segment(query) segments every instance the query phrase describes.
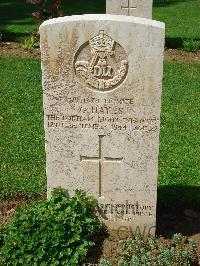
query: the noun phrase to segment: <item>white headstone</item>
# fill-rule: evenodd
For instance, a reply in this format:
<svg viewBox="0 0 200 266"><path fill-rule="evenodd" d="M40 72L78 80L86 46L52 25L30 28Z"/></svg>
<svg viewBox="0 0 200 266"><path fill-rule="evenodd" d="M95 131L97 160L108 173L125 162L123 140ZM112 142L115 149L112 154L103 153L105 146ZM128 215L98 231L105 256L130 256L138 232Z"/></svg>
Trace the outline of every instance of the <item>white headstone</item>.
<svg viewBox="0 0 200 266"><path fill-rule="evenodd" d="M54 187L66 188L72 196L75 189L81 189L94 196L98 199L103 219L110 228L116 229L121 226L129 226L142 228L146 226L154 231L156 215L157 181L162 81L163 65L164 31L164 23L134 17L107 15L83 15L54 19L44 22L40 28L43 78L46 154L46 168L48 183L48 197Z"/></svg>
<svg viewBox="0 0 200 266"><path fill-rule="evenodd" d="M153 0L106 0L106 11L108 14L123 15L140 17L152 19L152 10Z"/></svg>

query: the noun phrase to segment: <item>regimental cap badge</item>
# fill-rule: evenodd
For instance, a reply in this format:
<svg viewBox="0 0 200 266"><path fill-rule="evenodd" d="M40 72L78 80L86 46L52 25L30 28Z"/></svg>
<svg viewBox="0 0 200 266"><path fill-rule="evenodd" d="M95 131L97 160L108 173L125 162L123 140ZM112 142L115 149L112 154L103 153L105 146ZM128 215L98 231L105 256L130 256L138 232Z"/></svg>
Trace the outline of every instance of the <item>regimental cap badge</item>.
<svg viewBox="0 0 200 266"><path fill-rule="evenodd" d="M115 43L113 39L104 33L104 30L100 30L98 35L94 37L89 41L91 49L92 54L95 54L101 52L106 52L110 54L114 53L113 52L114 44Z"/></svg>
<svg viewBox="0 0 200 266"><path fill-rule="evenodd" d="M100 30L98 35L93 37L80 48L77 52L74 63L75 72L81 82L88 86L94 90L101 92L107 92L112 90L120 85L125 79L127 75L128 71L128 64L127 55L124 49L109 36L105 34L105 30ZM121 57L116 57L116 51ZM115 60L117 58L120 60ZM86 60L83 59L86 58Z"/></svg>

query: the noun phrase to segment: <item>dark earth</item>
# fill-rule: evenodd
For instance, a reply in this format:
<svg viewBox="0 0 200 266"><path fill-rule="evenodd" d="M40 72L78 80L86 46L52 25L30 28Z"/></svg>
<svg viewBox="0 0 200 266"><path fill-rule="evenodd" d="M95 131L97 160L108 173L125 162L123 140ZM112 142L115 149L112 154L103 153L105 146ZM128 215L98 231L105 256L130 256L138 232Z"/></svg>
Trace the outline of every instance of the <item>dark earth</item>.
<svg viewBox="0 0 200 266"><path fill-rule="evenodd" d="M175 233L182 233L186 242L190 237L197 243L198 249L198 265L200 265L200 210L192 209L184 209L180 212L172 211L172 212L161 209L163 208L158 208L157 215L157 229L156 234L157 238L160 243L168 243L171 236ZM118 253L117 254L119 240L126 238L128 236L134 235L128 229L124 231L110 231L100 234L95 237L98 241L96 248L92 251L88 258L88 263L84 265L97 265L98 260L100 257L104 257L112 261L115 266ZM17 208L34 200L44 199L46 195L38 196L30 198L20 198L9 199L0 202L0 225L8 222ZM39 48L36 48L30 51L24 49L20 43L9 42L0 42L0 56L13 56L37 58L41 57ZM165 61L175 61L196 63L200 63L200 50L195 53L189 53L176 49L165 49Z"/></svg>

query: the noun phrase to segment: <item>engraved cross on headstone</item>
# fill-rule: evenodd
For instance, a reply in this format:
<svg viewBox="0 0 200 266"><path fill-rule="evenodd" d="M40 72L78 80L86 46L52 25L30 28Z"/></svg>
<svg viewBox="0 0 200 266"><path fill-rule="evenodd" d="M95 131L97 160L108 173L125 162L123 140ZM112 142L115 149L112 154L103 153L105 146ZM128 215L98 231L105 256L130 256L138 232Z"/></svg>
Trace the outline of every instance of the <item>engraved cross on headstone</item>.
<svg viewBox="0 0 200 266"><path fill-rule="evenodd" d="M105 162L122 162L123 158L124 157L118 158L114 158L106 157L104 153L103 140L105 136L106 135L99 135L99 155L100 156L96 157L80 156L81 163L83 161L94 162L98 162L99 164L99 189L98 194L99 192L99 197L102 197L103 178L103 176L102 169Z"/></svg>
<svg viewBox="0 0 200 266"><path fill-rule="evenodd" d="M137 4L135 2L135 6L131 6L131 0L128 0L127 6L121 6L122 11L123 9L127 10L127 11L128 14L126 15L130 16L131 14L130 15L131 10L135 10L137 8Z"/></svg>

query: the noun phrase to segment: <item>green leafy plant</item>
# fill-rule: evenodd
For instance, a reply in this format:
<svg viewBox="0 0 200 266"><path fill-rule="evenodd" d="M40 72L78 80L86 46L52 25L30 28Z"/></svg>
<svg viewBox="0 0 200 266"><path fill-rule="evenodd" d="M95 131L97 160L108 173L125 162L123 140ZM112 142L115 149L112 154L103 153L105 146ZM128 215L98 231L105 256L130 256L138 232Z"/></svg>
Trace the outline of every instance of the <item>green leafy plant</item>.
<svg viewBox="0 0 200 266"><path fill-rule="evenodd" d="M101 226L94 213L97 204L95 199L87 196L79 191L76 191L75 197L69 198L62 189L58 189L53 192L50 201L45 200L34 203L16 212L11 223L7 225L1 230L0 243L1 247L0 256L1 265L52 265L60 265L75 266L80 265L80 262L85 259L88 249L95 244L91 239L93 235Z"/></svg>
<svg viewBox="0 0 200 266"><path fill-rule="evenodd" d="M156 239L152 237L150 237L146 240L143 239L140 234L136 234L135 239L128 238L127 240L120 241L119 246L119 254L120 254L117 266L148 266L183 266L198 265L197 260L196 246L195 241L189 240L188 244L184 243L184 240L181 234L175 234L172 239L169 245L165 244L161 244L159 245ZM100 265L102 266L113 265L111 264L105 264L110 262L104 259L100 261Z"/></svg>
<svg viewBox="0 0 200 266"><path fill-rule="evenodd" d="M187 52L196 52L200 47L200 41L196 41L192 39L186 39L188 40L183 40L183 50Z"/></svg>
<svg viewBox="0 0 200 266"><path fill-rule="evenodd" d="M35 48L39 47L39 37L35 36L31 34L28 38L25 39L22 46L23 48L28 50L30 51Z"/></svg>
<svg viewBox="0 0 200 266"><path fill-rule="evenodd" d="M112 263L105 259L101 259L100 261L100 265L103 266L112 266Z"/></svg>

